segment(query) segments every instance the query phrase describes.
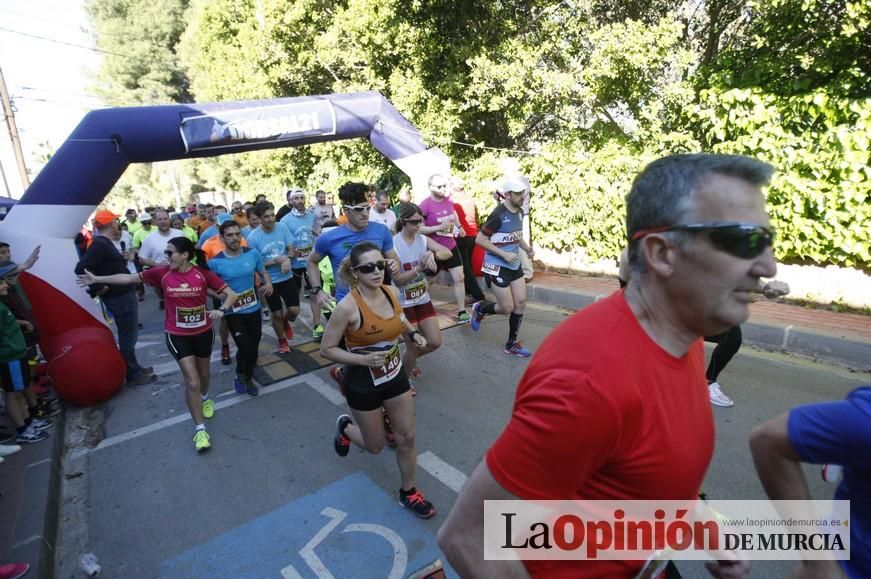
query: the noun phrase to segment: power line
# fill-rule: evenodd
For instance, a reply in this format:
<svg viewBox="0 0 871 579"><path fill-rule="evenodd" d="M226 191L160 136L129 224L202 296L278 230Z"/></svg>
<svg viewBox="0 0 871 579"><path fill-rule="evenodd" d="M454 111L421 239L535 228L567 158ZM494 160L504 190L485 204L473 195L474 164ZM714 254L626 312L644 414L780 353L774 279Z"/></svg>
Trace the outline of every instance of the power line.
<svg viewBox="0 0 871 579"><path fill-rule="evenodd" d="M0 27L0 31L3 31L24 36L46 41L68 46L87 50L99 53L122 57L125 58L134 58L130 55L108 51L97 48L59 40L52 38L24 32L3 27Z"/></svg>
<svg viewBox="0 0 871 579"><path fill-rule="evenodd" d="M42 102L52 104L61 104L74 105L89 110L94 110L93 103L84 103L73 101L54 99L50 99L21 95L13 96L13 100L21 100Z"/></svg>
<svg viewBox="0 0 871 579"><path fill-rule="evenodd" d="M20 85L16 88L27 91L45 92L90 98L96 99L100 100L100 97L93 95L79 92L59 90L57 89L43 88L33 87L22 85ZM25 98L24 96L19 98Z"/></svg>
<svg viewBox="0 0 871 579"><path fill-rule="evenodd" d="M0 12L19 16L39 21L44 22L66 26L72 26L72 22L46 18L4 8L0 8ZM93 30L87 30L87 32L107 36L121 37L122 35L100 32ZM80 30L86 30L81 27L76 27Z"/></svg>

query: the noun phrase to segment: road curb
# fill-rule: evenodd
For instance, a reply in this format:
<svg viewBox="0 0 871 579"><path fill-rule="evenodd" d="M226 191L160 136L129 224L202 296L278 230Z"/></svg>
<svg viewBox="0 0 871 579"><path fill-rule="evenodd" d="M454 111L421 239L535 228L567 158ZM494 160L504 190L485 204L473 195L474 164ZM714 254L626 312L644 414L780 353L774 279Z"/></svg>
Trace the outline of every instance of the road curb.
<svg viewBox="0 0 871 579"><path fill-rule="evenodd" d="M750 320L742 326L743 339L747 343L767 350L785 352L848 367L858 371L867 372L871 371L871 342L817 333L803 327L785 326L754 321ZM588 306L606 295L595 295L540 285L532 281L527 286L528 300L575 310Z"/></svg>
<svg viewBox="0 0 871 579"><path fill-rule="evenodd" d="M54 577L55 548L57 539L60 498L61 461L65 444L65 418L63 412L54 419L50 444L41 443L36 445L33 458L25 469L23 491L7 556L9 561L31 563L31 568L28 577L50 579Z"/></svg>

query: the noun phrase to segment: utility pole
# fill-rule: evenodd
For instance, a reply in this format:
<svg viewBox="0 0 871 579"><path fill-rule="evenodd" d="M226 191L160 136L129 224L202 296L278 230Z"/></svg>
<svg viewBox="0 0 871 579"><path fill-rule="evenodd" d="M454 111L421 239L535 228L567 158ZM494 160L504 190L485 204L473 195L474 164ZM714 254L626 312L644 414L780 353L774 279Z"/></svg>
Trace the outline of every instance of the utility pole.
<svg viewBox="0 0 871 579"><path fill-rule="evenodd" d="M14 113L2 72L0 68L0 101L2 101L2 106L4 115L8 128L13 150L17 161L21 180L25 190L29 187L30 183L26 167L23 151L22 151L14 116Z"/></svg>

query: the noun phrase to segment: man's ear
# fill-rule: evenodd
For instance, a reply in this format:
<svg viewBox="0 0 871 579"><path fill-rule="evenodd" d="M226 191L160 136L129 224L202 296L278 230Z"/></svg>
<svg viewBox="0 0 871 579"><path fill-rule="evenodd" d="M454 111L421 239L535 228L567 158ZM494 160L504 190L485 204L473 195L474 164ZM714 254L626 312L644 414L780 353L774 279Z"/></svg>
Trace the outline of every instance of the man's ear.
<svg viewBox="0 0 871 579"><path fill-rule="evenodd" d="M676 254L678 249L674 242L666 235L653 233L647 235L641 239L640 251L645 263L645 270L661 277L670 277L673 273Z"/></svg>

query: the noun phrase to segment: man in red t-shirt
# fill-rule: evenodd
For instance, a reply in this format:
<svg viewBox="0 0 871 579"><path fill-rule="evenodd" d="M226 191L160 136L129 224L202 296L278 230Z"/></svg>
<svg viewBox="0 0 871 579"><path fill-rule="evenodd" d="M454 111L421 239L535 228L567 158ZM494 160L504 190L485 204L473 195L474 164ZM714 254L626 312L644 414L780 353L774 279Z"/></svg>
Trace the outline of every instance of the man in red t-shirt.
<svg viewBox="0 0 871 579"><path fill-rule="evenodd" d="M475 202L471 194L466 190L464 181L458 177L453 177L450 181L451 190L450 196L465 235L456 238L456 243L461 256L463 268L465 293L471 298L473 302L485 301L485 296L481 288L478 284L472 261L473 253L476 245L475 240L478 234L477 213Z"/></svg>
<svg viewBox="0 0 871 579"><path fill-rule="evenodd" d="M713 452L714 428L705 379L701 338L743 323L761 277L774 277L776 268L771 248L772 236L761 190L773 171L769 165L743 156L701 155L672 155L649 164L635 180L627 199L627 228L632 276L627 288L577 313L555 329L542 344L519 384L511 420L467 482L439 535L440 546L461 576L538 577L635 577L644 563L639 561L509 561L483 560L483 501L522 499L628 500L690 500L696 497ZM712 576L741 578L749 573L749 562L707 563Z"/></svg>

